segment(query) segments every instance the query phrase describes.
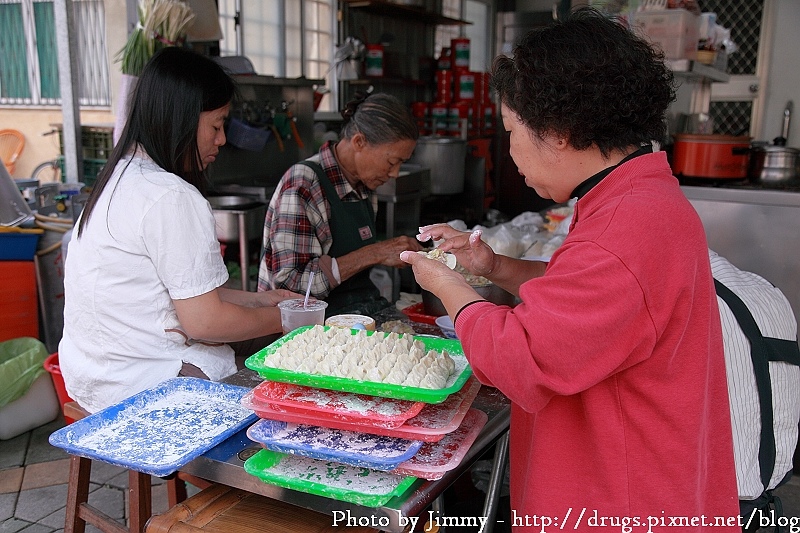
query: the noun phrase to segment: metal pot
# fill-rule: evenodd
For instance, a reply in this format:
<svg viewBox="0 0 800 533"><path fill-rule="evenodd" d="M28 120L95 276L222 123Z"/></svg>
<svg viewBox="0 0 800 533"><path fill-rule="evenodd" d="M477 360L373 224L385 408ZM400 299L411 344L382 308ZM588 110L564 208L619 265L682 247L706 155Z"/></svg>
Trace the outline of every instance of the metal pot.
<svg viewBox="0 0 800 533"><path fill-rule="evenodd" d="M442 194L458 194L463 192L465 180L465 165L467 150L467 143L464 139L453 137L425 136L419 138L409 163L417 164L430 169L431 194L437 195Z"/></svg>
<svg viewBox="0 0 800 533"><path fill-rule="evenodd" d="M753 182L769 185L780 185L795 181L800 177L800 149L785 147L789 134L790 120L794 104L790 100L784 109L781 135L773 140L772 146L766 143L754 144L751 148L748 169L748 179Z"/></svg>
<svg viewBox="0 0 800 533"><path fill-rule="evenodd" d="M750 138L746 136L716 135L704 134L676 134L673 149L673 170L674 174L695 178L724 179L743 179L747 177L748 154L750 143Z"/></svg>
<svg viewBox="0 0 800 533"><path fill-rule="evenodd" d="M488 301L495 304L513 306L517 303L514 295L493 284L472 286L479 295ZM422 294L423 307L426 314L432 316L439 316L446 315L447 311L439 298L432 293L423 289Z"/></svg>
<svg viewBox="0 0 800 533"><path fill-rule="evenodd" d="M266 210L266 205L254 197L229 195L230 196L213 196L208 198L216 223L217 238L222 242L239 242L240 229L248 240L256 237L260 238L263 233L263 227Z"/></svg>
<svg viewBox="0 0 800 533"><path fill-rule="evenodd" d="M800 175L800 149L781 146L767 145L751 147L748 171L748 179L753 182L765 184L783 184L795 181Z"/></svg>

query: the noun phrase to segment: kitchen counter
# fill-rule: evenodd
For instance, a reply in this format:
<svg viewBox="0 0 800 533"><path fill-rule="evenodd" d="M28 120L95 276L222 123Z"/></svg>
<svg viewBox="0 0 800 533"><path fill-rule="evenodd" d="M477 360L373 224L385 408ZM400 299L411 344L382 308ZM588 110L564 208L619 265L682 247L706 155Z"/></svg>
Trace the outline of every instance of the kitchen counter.
<svg viewBox="0 0 800 533"><path fill-rule="evenodd" d="M402 533L407 525L403 521L406 517L419 515L430 505L461 475L468 474L471 466L499 440L498 447L505 451L506 441L510 418L510 401L494 388L482 386L472 406L485 412L490 418L459 465L436 481L417 480L404 495L395 497L382 507L372 508L287 489L266 483L245 472L243 465L245 460L262 448L246 436L245 431L241 431L207 453L184 466L180 470L198 477L317 511L333 515L333 511L347 511L351 517L369 521L370 526L394 533ZM245 369L222 381L227 383L252 388L261 383L262 379L255 371ZM504 460L496 461L494 479L499 490ZM489 515L493 518L496 507L492 507L490 511L481 513L476 508L475 517ZM487 507L496 504L491 497L487 497ZM491 532L491 526L483 529Z"/></svg>
<svg viewBox="0 0 800 533"><path fill-rule="evenodd" d="M715 186L684 186L681 189L697 211L703 223L710 248L726 258L739 268L762 276L780 289L790 302L800 323L800 263L795 252L800 248L800 233L797 228L800 217L800 191L788 189L768 189L745 185Z"/></svg>

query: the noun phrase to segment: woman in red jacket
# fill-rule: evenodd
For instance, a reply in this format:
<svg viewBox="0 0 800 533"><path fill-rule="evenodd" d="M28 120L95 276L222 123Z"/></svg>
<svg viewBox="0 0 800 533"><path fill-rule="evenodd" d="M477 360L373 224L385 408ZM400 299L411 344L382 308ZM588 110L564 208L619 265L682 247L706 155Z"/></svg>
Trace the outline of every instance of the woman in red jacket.
<svg viewBox="0 0 800 533"><path fill-rule="evenodd" d="M484 301L458 274L415 253L403 252L421 286L439 296L449 313L475 374L484 383L497 387L513 402L510 435L511 508L514 525L582 530L604 525L618 531L667 531L672 524L690 530L739 528L737 493L720 321L702 222L682 193L663 152L654 152L651 141L665 139L665 111L674 98L673 78L660 53L616 22L588 9L576 11L568 20L528 33L510 56L496 59L492 81L500 97L503 122L510 135L510 152L525 182L541 196L561 202L577 198L569 235L547 264L496 255L477 233L461 233L444 224L420 228L419 240L445 239L439 248L453 252L464 267L519 296L522 303L512 309Z"/></svg>

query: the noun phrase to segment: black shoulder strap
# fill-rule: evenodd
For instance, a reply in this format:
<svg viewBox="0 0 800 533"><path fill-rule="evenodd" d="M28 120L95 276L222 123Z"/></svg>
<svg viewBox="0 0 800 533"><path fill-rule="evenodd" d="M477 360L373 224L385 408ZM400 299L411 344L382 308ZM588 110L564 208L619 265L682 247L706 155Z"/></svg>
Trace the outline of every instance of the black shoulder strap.
<svg viewBox="0 0 800 533"><path fill-rule="evenodd" d="M757 324L749 310L742 300L731 290L715 279L714 281L717 295L723 299L733 313L743 332L750 342L751 348L751 357L759 398L761 421L759 460L761 480L765 490L767 489L773 472L776 458L771 385L769 371L769 350Z"/></svg>
<svg viewBox="0 0 800 533"><path fill-rule="evenodd" d="M304 160L297 163L311 168L320 179L321 180L327 180L327 176L325 174L324 170L321 165L313 161L308 160Z"/></svg>

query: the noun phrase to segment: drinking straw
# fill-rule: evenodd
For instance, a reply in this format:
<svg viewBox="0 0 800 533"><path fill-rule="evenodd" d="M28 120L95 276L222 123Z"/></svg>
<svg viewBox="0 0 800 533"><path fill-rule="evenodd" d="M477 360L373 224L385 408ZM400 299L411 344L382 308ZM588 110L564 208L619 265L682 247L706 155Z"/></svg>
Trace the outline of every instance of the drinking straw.
<svg viewBox="0 0 800 533"><path fill-rule="evenodd" d="M310 274L309 279L307 290L305 295L304 304L304 310L307 309L307 305L308 303L311 290L312 283L313 281L314 274L313 270Z"/></svg>

